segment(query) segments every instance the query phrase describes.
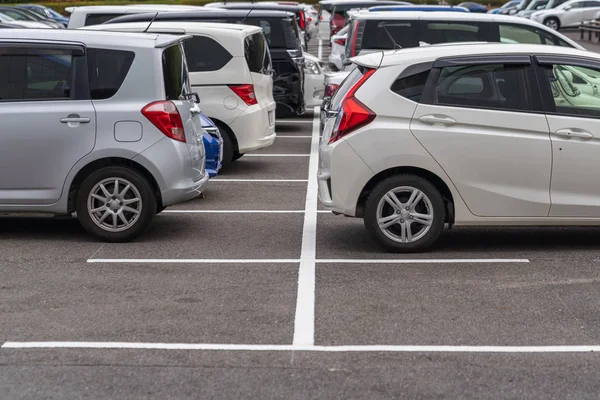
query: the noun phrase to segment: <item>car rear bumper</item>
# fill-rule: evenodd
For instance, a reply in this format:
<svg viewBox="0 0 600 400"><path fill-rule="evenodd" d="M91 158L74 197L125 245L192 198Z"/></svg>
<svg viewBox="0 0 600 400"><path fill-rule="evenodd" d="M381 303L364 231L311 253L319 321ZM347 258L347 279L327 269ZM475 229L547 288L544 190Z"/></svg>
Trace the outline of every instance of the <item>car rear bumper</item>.
<svg viewBox="0 0 600 400"><path fill-rule="evenodd" d="M229 125L236 137L238 144L238 150L240 154L244 154L248 152L270 146L275 140L275 103L273 102L267 107L256 105L249 107Z"/></svg>
<svg viewBox="0 0 600 400"><path fill-rule="evenodd" d="M193 199L202 193L206 187L209 181L209 175L207 172L199 181L195 181L188 179L180 181L178 186L170 188L161 192L163 206L167 206Z"/></svg>

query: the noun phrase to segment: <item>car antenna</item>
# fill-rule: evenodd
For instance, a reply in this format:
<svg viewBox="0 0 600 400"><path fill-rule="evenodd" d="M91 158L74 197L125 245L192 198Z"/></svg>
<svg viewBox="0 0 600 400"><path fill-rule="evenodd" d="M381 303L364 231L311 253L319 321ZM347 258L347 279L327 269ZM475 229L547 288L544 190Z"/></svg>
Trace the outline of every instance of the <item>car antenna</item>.
<svg viewBox="0 0 600 400"><path fill-rule="evenodd" d="M240 24L244 24L245 21L250 14L253 10L252 8L251 8L241 21Z"/></svg>
<svg viewBox="0 0 600 400"><path fill-rule="evenodd" d="M157 17L159 13L157 11L151 20L148 25L143 32L144 33L146 33L150 27Z"/></svg>
<svg viewBox="0 0 600 400"><path fill-rule="evenodd" d="M379 26L383 28L391 42L392 42L394 46L394 50L402 49L402 46L401 46L396 42L391 34L388 30L387 27L389 25L384 23Z"/></svg>

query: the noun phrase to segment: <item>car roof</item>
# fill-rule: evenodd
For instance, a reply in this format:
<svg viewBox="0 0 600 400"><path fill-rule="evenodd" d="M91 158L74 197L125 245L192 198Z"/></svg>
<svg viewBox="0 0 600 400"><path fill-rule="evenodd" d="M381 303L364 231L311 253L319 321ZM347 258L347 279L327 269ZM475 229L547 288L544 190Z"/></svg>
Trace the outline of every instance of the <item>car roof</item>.
<svg viewBox="0 0 600 400"><path fill-rule="evenodd" d="M355 57L350 60L356 64L373 68L404 64L411 64L434 61L440 58L456 56L507 55L524 55L537 54L564 55L588 58L592 58L600 61L600 54L577 49L560 46L525 44L479 43L449 43L441 45L435 45L372 53Z"/></svg>
<svg viewBox="0 0 600 400"><path fill-rule="evenodd" d="M80 44L84 44L91 47L100 46L109 48L120 47L138 47L150 48L161 47L166 43L171 43L182 39L181 36L159 34L137 33L107 32L101 32L88 30L46 29L8 29L0 32L0 41L13 40L34 41L42 43L60 42L65 43Z"/></svg>
<svg viewBox="0 0 600 400"><path fill-rule="evenodd" d="M218 8L239 9L248 9L279 10L293 12L297 12L302 11L305 7L298 5L283 5L275 3L264 3L262 2L258 3L236 2L232 2L216 6L212 9Z"/></svg>
<svg viewBox="0 0 600 400"><path fill-rule="evenodd" d="M214 8L210 11L206 10L182 12L160 12L132 14L116 17L105 24L126 22L147 21L153 20L158 21L162 20L164 21L168 20L173 21L178 20L187 21L191 21L195 19L225 18L245 18L249 19L260 18L290 18L295 16L292 13L280 11L273 11L253 10L249 12L249 10L231 10L219 8Z"/></svg>
<svg viewBox="0 0 600 400"><path fill-rule="evenodd" d="M86 27L81 29L98 30L105 31L109 30L130 29L139 29L142 31L149 27L149 32L153 32L157 30L165 29L182 30L182 33L192 34L197 33L217 33L232 34L245 36L263 31L260 27L249 25L224 23L202 22L176 21L155 21L150 25L146 22L129 22L123 23L105 24ZM172 32L163 31L167 33Z"/></svg>
<svg viewBox="0 0 600 400"><path fill-rule="evenodd" d="M142 4L134 4L130 5L105 5L83 6L77 6L64 8L66 11L72 13L76 11L78 12L93 13L99 13L122 12L126 10L141 10L148 9L149 11L156 10L167 10L171 9L176 10L187 10L200 9L203 7L184 5L180 5Z"/></svg>
<svg viewBox="0 0 600 400"><path fill-rule="evenodd" d="M398 5L392 6L388 5L369 7L368 10L371 12L402 11L404 12L413 11L435 11L444 12L442 11L451 12L470 12L467 8L456 6L434 5Z"/></svg>

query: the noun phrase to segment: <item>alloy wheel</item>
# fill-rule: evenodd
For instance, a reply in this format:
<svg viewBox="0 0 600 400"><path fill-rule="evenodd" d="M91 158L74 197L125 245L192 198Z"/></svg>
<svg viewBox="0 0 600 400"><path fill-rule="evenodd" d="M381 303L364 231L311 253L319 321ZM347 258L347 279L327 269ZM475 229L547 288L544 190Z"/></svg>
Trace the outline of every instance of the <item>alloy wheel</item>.
<svg viewBox="0 0 600 400"><path fill-rule="evenodd" d="M113 177L104 179L96 184L89 193L87 203L87 210L93 222L102 229L111 232L121 232L130 228L136 223L140 216L142 209L142 199L139 191L132 183L125 179L118 177Z"/></svg>
<svg viewBox="0 0 600 400"><path fill-rule="evenodd" d="M425 193L418 189L408 186L401 186L388 191L380 200L378 204L376 214L378 226L387 237L396 242L403 243L411 243L417 241L427 234L431 228L433 221L434 215L432 203Z"/></svg>

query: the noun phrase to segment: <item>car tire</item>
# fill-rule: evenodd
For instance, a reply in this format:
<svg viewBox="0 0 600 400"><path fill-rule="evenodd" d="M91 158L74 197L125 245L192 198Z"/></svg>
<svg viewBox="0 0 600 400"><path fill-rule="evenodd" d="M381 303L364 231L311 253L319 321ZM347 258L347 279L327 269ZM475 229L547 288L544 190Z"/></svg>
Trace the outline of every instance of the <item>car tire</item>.
<svg viewBox="0 0 600 400"><path fill-rule="evenodd" d="M240 154L240 153L236 151L233 158L233 161L235 161L241 158L245 154Z"/></svg>
<svg viewBox="0 0 600 400"><path fill-rule="evenodd" d="M100 169L90 174L81 185L77 193L76 202L76 208L78 219L85 230L104 241L111 242L126 242L134 239L144 232L148 227L157 210L157 201L151 185L139 172L126 167L114 166Z"/></svg>
<svg viewBox="0 0 600 400"><path fill-rule="evenodd" d="M227 128L222 124L215 122L221 134L223 142L223 157L221 161L222 168L226 168L236 159L235 155L237 152L234 139L232 138L233 133Z"/></svg>
<svg viewBox="0 0 600 400"><path fill-rule="evenodd" d="M558 31L560 28L560 22L557 18L553 17L552 17L545 19L543 23L545 26L551 29Z"/></svg>
<svg viewBox="0 0 600 400"><path fill-rule="evenodd" d="M434 244L441 234L446 220L446 210L443 198L438 189L429 181L416 175L400 174L386 179L377 184L368 196L365 206L364 221L366 229L372 234L378 244L390 252L403 253L426 251ZM380 226L379 220L384 220L383 224L388 224L388 226ZM391 197L390 193L395 195Z"/></svg>

